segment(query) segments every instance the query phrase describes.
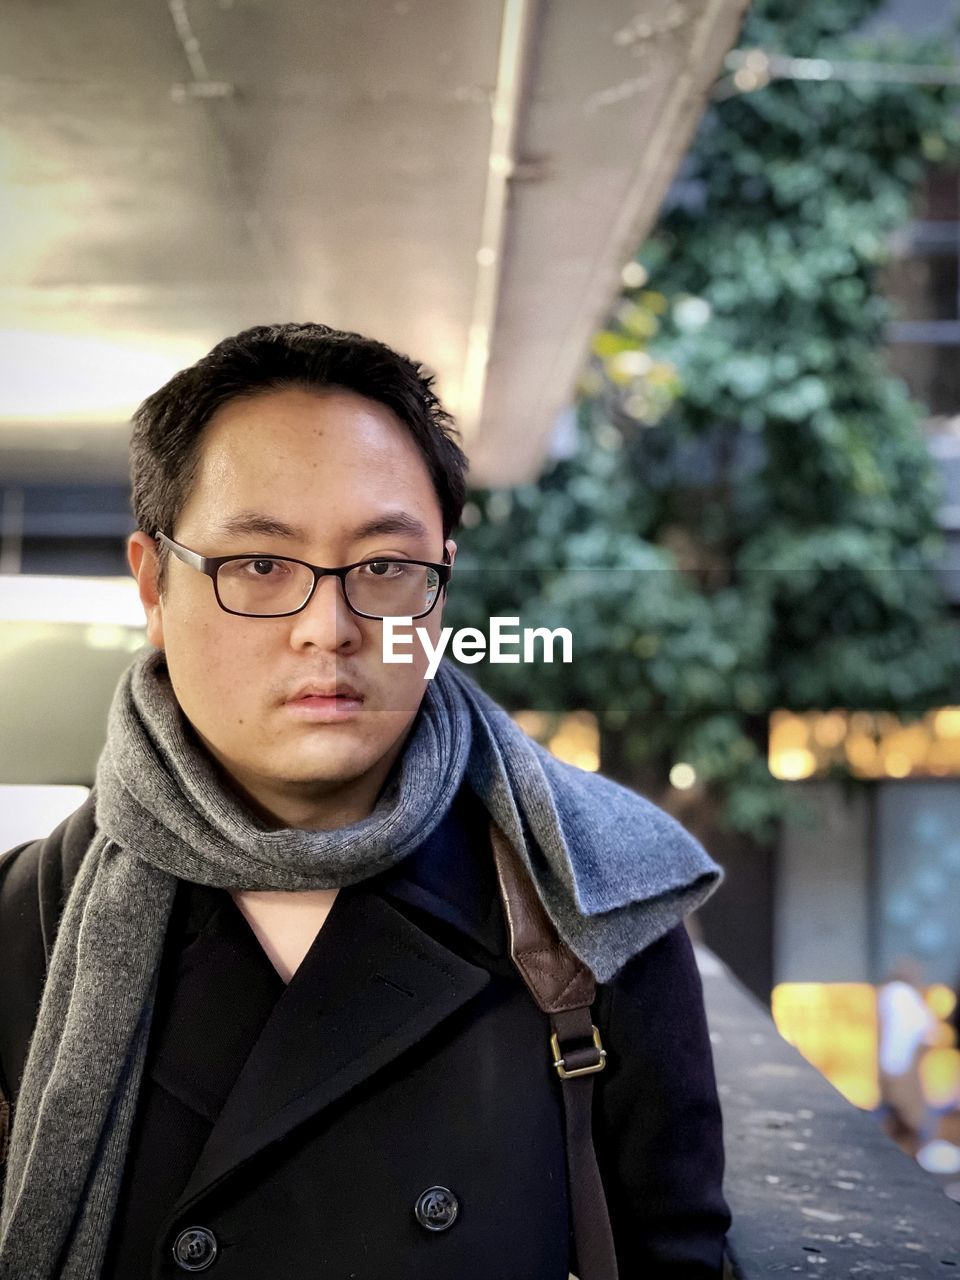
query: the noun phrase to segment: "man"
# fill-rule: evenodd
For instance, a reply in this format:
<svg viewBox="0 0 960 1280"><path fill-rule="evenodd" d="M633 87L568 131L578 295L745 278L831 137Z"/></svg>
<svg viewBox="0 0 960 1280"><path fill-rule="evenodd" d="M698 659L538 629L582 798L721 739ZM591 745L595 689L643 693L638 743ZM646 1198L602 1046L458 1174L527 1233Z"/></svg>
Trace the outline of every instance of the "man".
<svg viewBox="0 0 960 1280"><path fill-rule="evenodd" d="M0 866L0 1083L14 1106L0 1238L0 1280L163 1277L204 1270L231 1280L319 1276L367 1280L564 1280L572 1267L589 1280L615 1274L582 1243L607 1212L621 1276L718 1277L728 1216L721 1190L721 1127L698 978L681 918L711 892L720 873L696 842L665 814L622 788L554 761L449 662L427 683L422 649L409 666L383 663L383 617L417 618L437 643L464 490L464 455L422 369L381 344L314 324L255 328L227 340L148 399L136 414L131 450L136 531L127 544L151 642L118 687L92 797L53 836L10 853ZM548 1050L550 1027L510 957L522 921L504 914L491 844L508 849L554 931L554 942L527 961L536 975L570 953L600 982L592 1013L598 1043ZM567 1177L567 1147L586 1138L565 1128L564 1066L589 1060L595 1073L592 1130L604 1195L590 1197L582 1167Z"/></svg>

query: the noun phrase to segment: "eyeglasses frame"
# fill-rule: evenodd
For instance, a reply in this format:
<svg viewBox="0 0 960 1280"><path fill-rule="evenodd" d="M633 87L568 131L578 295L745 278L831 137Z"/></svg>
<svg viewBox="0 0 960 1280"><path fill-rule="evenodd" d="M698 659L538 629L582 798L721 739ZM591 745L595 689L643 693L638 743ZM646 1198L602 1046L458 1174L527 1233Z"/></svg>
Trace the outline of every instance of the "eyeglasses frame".
<svg viewBox="0 0 960 1280"><path fill-rule="evenodd" d="M167 536L161 531L157 531L154 538L185 564L196 569L210 578L218 605L223 611L233 616L252 618L277 618L294 616L304 610L313 598L320 579L332 575L339 579L343 600L353 614L366 620L383 621L382 617L359 611L349 600L345 582L346 573L365 564L386 563L411 564L434 569L438 574L440 582L435 599L427 610L411 616L411 620L424 618L434 610L441 594L445 594L453 568L444 549L444 562L440 563L394 557L372 557L340 567L317 566L294 557L256 553L239 553L218 557L206 557ZM251 614L227 608L221 600L217 580L218 571L223 564L236 560L254 560L258 559L271 560L297 564L307 568L313 573L314 581L306 600L297 609L276 614Z"/></svg>

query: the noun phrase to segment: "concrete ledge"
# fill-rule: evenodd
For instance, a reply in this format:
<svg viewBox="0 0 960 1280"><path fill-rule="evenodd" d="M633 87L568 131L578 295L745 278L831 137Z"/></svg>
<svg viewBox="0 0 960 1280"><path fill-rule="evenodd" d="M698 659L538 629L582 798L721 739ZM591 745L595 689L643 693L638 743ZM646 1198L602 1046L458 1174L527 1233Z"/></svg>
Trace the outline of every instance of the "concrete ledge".
<svg viewBox="0 0 960 1280"><path fill-rule="evenodd" d="M960 1275L960 1207L948 1199L937 1184L887 1139L874 1120L851 1105L779 1036L768 1014L708 950L697 948L724 1114L727 1157L726 1191L735 1222L730 1236L728 1272L736 1280L800 1274L831 1280L841 1277L894 1277L904 1280Z"/></svg>

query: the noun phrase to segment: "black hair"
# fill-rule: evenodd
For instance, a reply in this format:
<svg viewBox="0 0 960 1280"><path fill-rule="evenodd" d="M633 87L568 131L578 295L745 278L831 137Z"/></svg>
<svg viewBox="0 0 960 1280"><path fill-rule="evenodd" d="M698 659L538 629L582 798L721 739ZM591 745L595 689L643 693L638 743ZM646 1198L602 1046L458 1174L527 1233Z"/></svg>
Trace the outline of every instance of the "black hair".
<svg viewBox="0 0 960 1280"><path fill-rule="evenodd" d="M131 442L132 508L139 528L153 537L159 529L171 536L196 475L202 430L217 410L230 401L288 387L348 389L388 406L409 430L424 459L440 503L445 540L457 526L464 505L466 462L451 415L443 408L433 389L434 377L417 362L372 338L314 323L291 323L251 327L218 343L207 355L177 374L141 404L134 415Z"/></svg>

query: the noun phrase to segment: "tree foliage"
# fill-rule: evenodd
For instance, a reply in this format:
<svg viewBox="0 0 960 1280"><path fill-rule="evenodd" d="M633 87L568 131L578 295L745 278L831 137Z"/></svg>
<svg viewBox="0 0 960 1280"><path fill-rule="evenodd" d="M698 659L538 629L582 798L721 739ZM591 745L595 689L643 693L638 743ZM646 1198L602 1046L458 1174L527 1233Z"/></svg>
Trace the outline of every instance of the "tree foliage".
<svg viewBox="0 0 960 1280"><path fill-rule="evenodd" d="M957 90L903 83L775 80L755 91L718 98L704 120L658 228L639 250L608 324L596 337L577 409L577 444L533 485L510 491L474 491L450 607L455 626L492 614L519 614L525 625L568 625L576 641L573 667L484 666L479 678L510 707L590 708L601 723L607 768L628 780L662 776L676 760L689 761L733 827L763 835L782 803L766 767L764 727L773 708L888 710L909 717L959 695L960 633L948 614L933 568L938 556L937 485L919 423L923 412L885 368L883 349L889 311L879 280L892 232L908 222L917 187L929 167L960 155ZM851 35L878 9L878 0L757 0L747 20L740 46L806 57L946 64L950 51L929 40Z"/></svg>

